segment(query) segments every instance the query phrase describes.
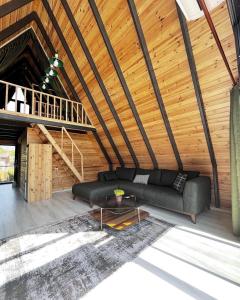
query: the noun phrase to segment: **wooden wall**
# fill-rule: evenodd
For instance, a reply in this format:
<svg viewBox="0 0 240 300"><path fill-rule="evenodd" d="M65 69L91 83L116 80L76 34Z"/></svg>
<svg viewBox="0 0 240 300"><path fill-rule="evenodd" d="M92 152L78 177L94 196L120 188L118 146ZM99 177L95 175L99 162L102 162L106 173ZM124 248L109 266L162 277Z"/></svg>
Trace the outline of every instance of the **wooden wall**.
<svg viewBox="0 0 240 300"><path fill-rule="evenodd" d="M91 133L84 134L74 133L69 133L74 141L83 154L84 158L84 181L92 181L97 179L97 173L104 170L107 170L108 167L103 156L100 151L96 142ZM52 174L53 186L53 191L58 191L71 188L74 183L77 182L75 178L63 162L62 160L58 160L53 156ZM42 144L42 141L37 133L32 128L28 128L27 140L27 144L36 143ZM61 132L59 131L49 130L50 133L54 138L59 145L61 145ZM71 147L66 138L64 141L64 151L69 158L71 158ZM76 168L81 172L80 160L77 159L77 151L75 157Z"/></svg>
<svg viewBox="0 0 240 300"><path fill-rule="evenodd" d="M151 59L168 117L182 162L185 169L200 170L202 174L212 176L212 168L191 78L188 62L176 10L175 1L135 0L137 10L146 40ZM96 4L119 63L130 92L151 146L155 154L159 167L177 169L177 163L162 119L131 16L128 5L126 0L107 1L103 0L95 0ZM223 207L231 207L230 184L229 147L229 94L232 84L204 17L196 21L188 23L189 30L201 88L214 149L218 166L221 203ZM87 0L68 1L68 3L114 106L136 155L141 167L153 167L152 163L144 141L116 73L89 4ZM133 166L133 160L110 110L106 100L95 77L60 1L56 0L48 1L65 39L89 89L105 123L124 162L128 166ZM92 121L96 127L101 140L114 165L118 166L119 162L80 82L58 35L41 1L36 1L3 18L0 23L0 29L6 28L34 9L40 18L54 46L63 60L65 68ZM236 56L233 35L226 4L225 2L211 13L215 25L233 73L237 77ZM31 22L46 51L50 54L48 47L35 22ZM97 170L102 168L95 163L89 170L92 179ZM63 79L64 86L69 90ZM101 154L99 150L97 157Z"/></svg>

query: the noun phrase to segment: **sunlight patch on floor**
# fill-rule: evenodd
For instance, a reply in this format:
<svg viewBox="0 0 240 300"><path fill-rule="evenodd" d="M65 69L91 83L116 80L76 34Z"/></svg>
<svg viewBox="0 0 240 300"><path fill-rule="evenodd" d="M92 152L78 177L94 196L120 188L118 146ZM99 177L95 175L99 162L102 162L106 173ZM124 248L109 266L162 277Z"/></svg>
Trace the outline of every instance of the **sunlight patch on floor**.
<svg viewBox="0 0 240 300"><path fill-rule="evenodd" d="M48 233L44 234L28 234L14 238L11 239L7 241L7 242L0 246L0 263L4 260L5 260L11 257L19 254L23 252L29 251L34 248L50 242L60 238L64 236L68 235L68 233Z"/></svg>
<svg viewBox="0 0 240 300"><path fill-rule="evenodd" d="M118 299L179 299L206 299L211 300L215 299L224 300L228 299L235 300L239 299L240 291L239 285L231 281L231 279L240 280L239 276L240 272L240 252L238 247L233 247L238 245L231 245L218 241L203 237L190 232L182 231L176 227L169 230L154 243L139 254L135 260L124 265L87 294L84 299L88 300L103 299L107 300Z"/></svg>
<svg viewBox="0 0 240 300"><path fill-rule="evenodd" d="M188 262L212 272L224 278L240 283L240 252L239 245L235 246L235 245L226 243L222 241L211 238L210 237L206 238L198 234L196 230L194 234L189 231L183 231L175 227L170 230L157 241L154 245L159 250L177 257Z"/></svg>
<svg viewBox="0 0 240 300"><path fill-rule="evenodd" d="M0 264L0 286L6 284L6 283L40 267L70 252L88 243L93 243L107 235L104 231L95 232L90 232L79 232L63 238L45 246L39 249L26 254L21 255L4 263ZM38 241L38 234L35 234L34 240ZM57 232L55 236L58 236ZM39 235L42 236L42 234Z"/></svg>

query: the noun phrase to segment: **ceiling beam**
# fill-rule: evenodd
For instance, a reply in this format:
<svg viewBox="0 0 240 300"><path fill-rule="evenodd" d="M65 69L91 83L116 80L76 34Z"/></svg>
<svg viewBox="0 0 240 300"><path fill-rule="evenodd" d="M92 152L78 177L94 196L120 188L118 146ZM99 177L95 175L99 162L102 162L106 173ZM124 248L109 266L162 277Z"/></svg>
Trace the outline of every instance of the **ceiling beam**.
<svg viewBox="0 0 240 300"><path fill-rule="evenodd" d="M136 167L139 167L139 163L136 156L131 144L127 136L126 132L116 111L113 104L109 94L105 86L97 68L92 57L87 45L81 33L76 21L70 8L69 5L66 0L61 0L61 2L74 30L80 44L90 65L94 75L99 85L107 103L115 121L123 138L125 143L132 158Z"/></svg>
<svg viewBox="0 0 240 300"><path fill-rule="evenodd" d="M132 97L129 89L118 61L116 55L112 46L106 30L100 15L98 11L98 9L94 0L89 0L89 3L101 34L105 43L105 45L108 51L110 57L113 64L126 97L133 114L142 137L147 149L150 157L152 161L154 168L158 168L158 163L146 133L141 120L138 113Z"/></svg>
<svg viewBox="0 0 240 300"><path fill-rule="evenodd" d="M199 108L200 115L205 136L206 141L211 162L212 166L213 176L213 183L215 203L215 207L220 207L220 199L219 190L218 175L217 164L211 137L209 128L203 99L201 90L197 71L196 64L192 49L191 41L186 20L180 8L176 2L178 16L182 33L183 38L186 51L193 84L196 96L197 103Z"/></svg>
<svg viewBox="0 0 240 300"><path fill-rule="evenodd" d="M82 75L74 57L64 37L60 27L53 13L47 0L42 0L43 5L46 10L47 13L58 36L71 64L72 64L74 70L88 98L97 117L112 148L121 166L124 166L124 162L114 141L107 127L105 122L102 117L100 112L90 91Z"/></svg>
<svg viewBox="0 0 240 300"><path fill-rule="evenodd" d="M33 1L34 0L20 0L22 1L17 0L13 0L1 5L0 10L0 18L4 17L6 15L11 13L12 12Z"/></svg>
<svg viewBox="0 0 240 300"><path fill-rule="evenodd" d="M147 45L143 31L134 1L135 0L128 0L128 4L129 8L135 27L143 54L144 58L150 78L158 104L162 117L168 136L170 142L178 165L178 167L181 171L183 169L183 165L180 156L174 137L170 124L165 107L160 90L156 76L149 53Z"/></svg>
<svg viewBox="0 0 240 300"><path fill-rule="evenodd" d="M42 36L46 43L53 56L56 52L46 31L42 24L42 23L36 12L33 12L28 15L2 31L0 37L0 41L2 41L15 33L20 30L33 21L36 23L40 31ZM75 89L73 85L64 68L62 68L61 72L68 87L72 94L74 99L79 102L81 102ZM95 131L94 136L99 146L103 153L105 158L109 165L109 169L112 169L112 162L100 138L99 137L97 131L96 133Z"/></svg>
<svg viewBox="0 0 240 300"><path fill-rule="evenodd" d="M221 55L228 72L232 81L233 85L237 84L233 74L231 69L224 51L220 40L217 33L216 29L214 25L210 14L204 0L198 0L198 2L200 6L203 11L209 26L214 38Z"/></svg>

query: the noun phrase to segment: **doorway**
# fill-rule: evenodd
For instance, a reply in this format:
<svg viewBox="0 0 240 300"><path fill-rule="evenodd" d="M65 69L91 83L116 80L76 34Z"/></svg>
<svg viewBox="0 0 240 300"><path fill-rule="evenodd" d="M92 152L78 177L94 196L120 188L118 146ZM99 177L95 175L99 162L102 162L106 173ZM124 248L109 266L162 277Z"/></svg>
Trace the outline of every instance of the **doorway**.
<svg viewBox="0 0 240 300"><path fill-rule="evenodd" d="M12 146L0 145L0 184L10 183L14 182L15 178L15 160L16 156L15 152L16 152L15 146Z"/></svg>

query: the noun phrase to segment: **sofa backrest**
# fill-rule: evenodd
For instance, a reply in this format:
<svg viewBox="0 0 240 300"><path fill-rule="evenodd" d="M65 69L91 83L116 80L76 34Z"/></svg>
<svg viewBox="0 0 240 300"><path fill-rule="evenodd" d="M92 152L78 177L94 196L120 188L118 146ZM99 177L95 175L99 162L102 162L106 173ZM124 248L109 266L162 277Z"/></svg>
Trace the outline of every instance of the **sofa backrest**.
<svg viewBox="0 0 240 300"><path fill-rule="evenodd" d="M122 180L133 181L135 177L135 175L150 175L148 180L148 184L150 184L162 186L172 186L174 181L177 176L179 172L179 171L175 170L161 169L151 169L133 168L117 167L115 171L98 172L98 180L101 181L110 181L119 179ZM190 180L195 178L199 176L201 172L195 171L181 171L181 173L186 173L188 176L187 180Z"/></svg>

